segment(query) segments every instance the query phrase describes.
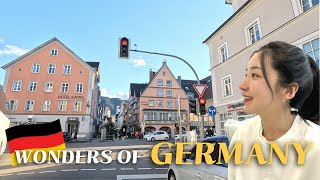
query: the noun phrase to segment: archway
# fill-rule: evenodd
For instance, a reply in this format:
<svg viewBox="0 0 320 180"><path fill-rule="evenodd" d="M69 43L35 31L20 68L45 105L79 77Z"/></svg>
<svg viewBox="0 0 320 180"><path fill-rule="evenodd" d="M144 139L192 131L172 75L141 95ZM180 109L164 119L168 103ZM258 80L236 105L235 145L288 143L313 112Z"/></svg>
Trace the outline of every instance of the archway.
<svg viewBox="0 0 320 180"><path fill-rule="evenodd" d="M145 134L150 133L148 132L156 131L156 128L152 126L149 126L145 127Z"/></svg>

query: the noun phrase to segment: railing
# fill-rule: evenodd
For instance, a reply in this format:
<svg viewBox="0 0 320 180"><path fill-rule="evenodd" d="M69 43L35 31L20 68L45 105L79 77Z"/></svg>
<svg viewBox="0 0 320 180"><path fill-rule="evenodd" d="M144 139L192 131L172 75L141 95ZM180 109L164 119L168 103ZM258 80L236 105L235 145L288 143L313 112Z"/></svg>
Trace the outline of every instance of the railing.
<svg viewBox="0 0 320 180"><path fill-rule="evenodd" d="M145 123L146 124L150 124L148 125L153 124L173 124L177 123L177 121L169 120L148 120L144 121Z"/></svg>
<svg viewBox="0 0 320 180"><path fill-rule="evenodd" d="M212 126L215 124L212 122L206 122L205 120L204 125L205 126ZM197 122L191 121L190 124L192 126L199 126L199 122Z"/></svg>

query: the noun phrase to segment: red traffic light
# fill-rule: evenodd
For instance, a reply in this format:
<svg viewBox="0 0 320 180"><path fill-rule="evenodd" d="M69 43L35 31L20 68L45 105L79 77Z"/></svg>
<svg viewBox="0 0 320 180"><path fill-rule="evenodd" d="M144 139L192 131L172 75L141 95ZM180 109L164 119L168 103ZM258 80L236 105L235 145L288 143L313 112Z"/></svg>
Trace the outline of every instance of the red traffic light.
<svg viewBox="0 0 320 180"><path fill-rule="evenodd" d="M202 104L206 104L206 100L202 97L199 99L199 103Z"/></svg>
<svg viewBox="0 0 320 180"><path fill-rule="evenodd" d="M123 45L127 45L128 44L128 40L125 38L124 37L121 41L122 46Z"/></svg>

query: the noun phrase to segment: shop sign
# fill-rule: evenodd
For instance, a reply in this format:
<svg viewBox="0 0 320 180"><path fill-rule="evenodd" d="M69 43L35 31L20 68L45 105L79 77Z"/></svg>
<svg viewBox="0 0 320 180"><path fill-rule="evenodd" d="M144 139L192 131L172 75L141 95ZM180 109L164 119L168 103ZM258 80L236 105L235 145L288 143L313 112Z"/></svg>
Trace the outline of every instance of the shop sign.
<svg viewBox="0 0 320 180"><path fill-rule="evenodd" d="M244 102L242 101L240 102L235 103L231 104L229 104L225 107L227 107L227 111L231 111L236 110L243 109L244 105Z"/></svg>

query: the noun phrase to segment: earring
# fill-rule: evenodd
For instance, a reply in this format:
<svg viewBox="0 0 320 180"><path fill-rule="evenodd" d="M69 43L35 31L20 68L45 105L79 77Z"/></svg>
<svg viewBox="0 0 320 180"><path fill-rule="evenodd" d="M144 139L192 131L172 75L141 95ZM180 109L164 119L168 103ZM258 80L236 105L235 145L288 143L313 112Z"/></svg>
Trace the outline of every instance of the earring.
<svg viewBox="0 0 320 180"><path fill-rule="evenodd" d="M285 99L282 99L282 102L285 103Z"/></svg>

